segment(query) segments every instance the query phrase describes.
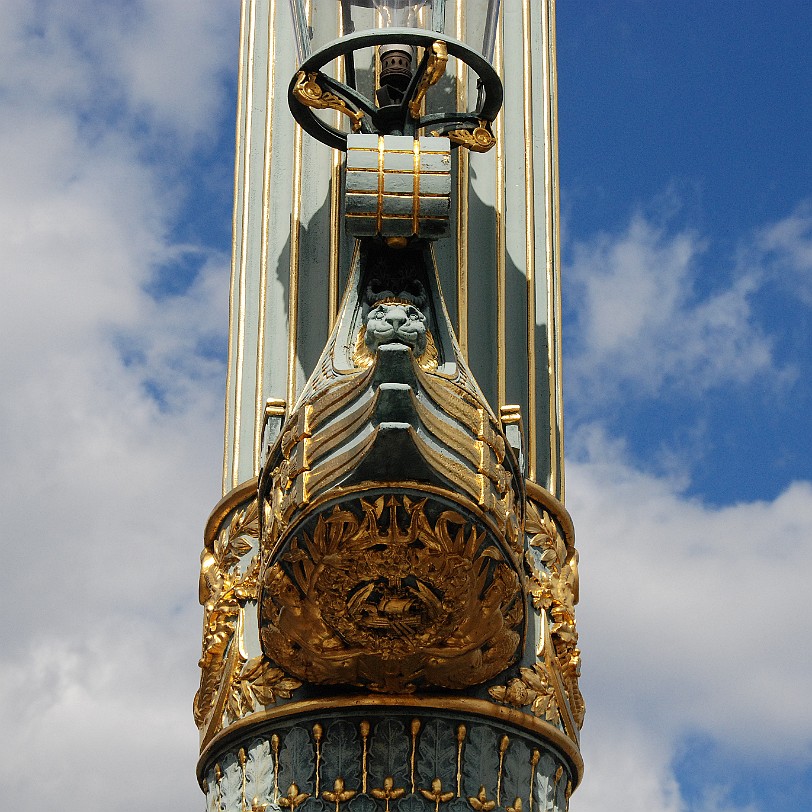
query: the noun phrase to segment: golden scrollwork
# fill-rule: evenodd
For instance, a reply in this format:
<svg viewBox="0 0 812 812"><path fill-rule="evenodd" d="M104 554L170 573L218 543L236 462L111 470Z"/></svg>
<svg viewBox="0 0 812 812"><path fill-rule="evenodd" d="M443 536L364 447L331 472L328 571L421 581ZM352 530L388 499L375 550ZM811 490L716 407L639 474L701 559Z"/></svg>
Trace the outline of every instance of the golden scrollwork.
<svg viewBox="0 0 812 812"><path fill-rule="evenodd" d="M448 59L448 55L446 43L441 41L435 41L432 45L426 69L418 84L415 93L408 106L412 118L419 118L421 111L421 106L428 90L438 82L445 72Z"/></svg>
<svg viewBox="0 0 812 812"><path fill-rule="evenodd" d="M567 545L555 522L547 512L538 508L532 501L528 499L526 512L525 525L530 547L540 553L539 558L544 568L538 567L532 550L526 553L526 559L530 573L530 591L536 608L548 614L550 619L549 629L554 655L560 669L571 711L579 728L583 722L585 706L578 684L580 673L580 652L577 646L578 637L575 618L575 608L579 595L578 554L575 548Z"/></svg>
<svg viewBox="0 0 812 812"><path fill-rule="evenodd" d="M445 134L451 142L465 147L474 152L483 153L488 152L496 143L496 139L489 129L487 123L483 121L480 125L472 129L460 129L451 131Z"/></svg>
<svg viewBox="0 0 812 812"><path fill-rule="evenodd" d="M204 625L202 649L200 686L194 698L194 718L205 739L210 738L222 725L224 716L232 721L256 709L258 705L273 704L281 698L289 698L292 690L302 685L261 656L248 660L243 651L242 630L246 603L256 603L259 571L259 555L255 553L243 570L241 565L244 558L258 547L259 524L257 503L255 499L243 509L237 510L216 536L211 549L206 548L201 555L199 598L204 607Z"/></svg>
<svg viewBox="0 0 812 812"><path fill-rule="evenodd" d="M390 692L411 692L420 684L457 689L484 682L509 666L517 658L524 613L518 576L500 549L487 543L486 533L454 510L445 510L432 518L427 513L427 499L415 500L403 494L368 500L363 498L319 515L311 530L298 532L275 562L268 561L263 570L260 614L263 649L280 666L301 679L317 683L350 683Z"/></svg>
<svg viewBox="0 0 812 812"><path fill-rule="evenodd" d="M361 128L364 115L363 111L353 110L344 99L320 86L318 82L319 74L315 72L306 73L302 71L298 71L292 92L295 98L305 106L315 109L332 109L349 117L353 132L358 132Z"/></svg>

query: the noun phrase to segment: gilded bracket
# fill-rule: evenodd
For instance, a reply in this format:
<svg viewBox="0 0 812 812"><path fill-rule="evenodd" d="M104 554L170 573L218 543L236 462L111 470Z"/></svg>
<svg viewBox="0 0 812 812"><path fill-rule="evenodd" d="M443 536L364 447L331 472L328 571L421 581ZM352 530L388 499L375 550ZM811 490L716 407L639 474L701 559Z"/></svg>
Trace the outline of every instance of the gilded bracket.
<svg viewBox="0 0 812 812"><path fill-rule="evenodd" d="M488 152L496 143L496 139L489 129L486 121L482 120L478 126L472 130L466 129L462 129L456 130L446 133L451 142L465 147L472 151L482 153Z"/></svg>
<svg viewBox="0 0 812 812"><path fill-rule="evenodd" d="M409 102L409 112L413 118L419 118L422 104L428 90L438 82L445 72L448 59L448 53L446 43L441 41L435 41L432 45L426 69L418 84L413 97Z"/></svg>
<svg viewBox="0 0 812 812"><path fill-rule="evenodd" d="M332 109L350 117L353 132L360 131L365 112L353 110L344 99L333 93L322 88L318 82L318 71L307 73L299 71L292 91L295 98L305 106L316 109Z"/></svg>

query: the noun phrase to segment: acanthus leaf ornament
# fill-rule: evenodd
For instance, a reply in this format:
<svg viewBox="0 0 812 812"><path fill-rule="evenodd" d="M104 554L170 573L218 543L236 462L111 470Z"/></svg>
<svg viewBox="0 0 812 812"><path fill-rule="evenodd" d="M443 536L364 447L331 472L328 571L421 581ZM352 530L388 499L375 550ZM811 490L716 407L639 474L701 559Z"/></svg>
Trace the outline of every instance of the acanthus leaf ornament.
<svg viewBox="0 0 812 812"><path fill-rule="evenodd" d="M256 605L260 559L257 551L245 564L246 556L258 549L259 523L257 500L253 499L244 507L234 511L214 539L210 549L206 548L201 555L199 598L204 607L203 651L199 663L201 670L200 687L194 698L194 718L204 737L209 737L222 727L224 717L232 721L264 705L273 704L281 698L288 698L302 683L290 677L261 656L249 660L243 651L243 628L246 605Z"/></svg>
<svg viewBox="0 0 812 812"><path fill-rule="evenodd" d="M585 707L578 683L580 672L580 652L577 646L578 637L575 620L575 605L578 599L579 583L577 550L569 544L551 515L529 498L526 507L525 526L528 542L525 558L528 574L528 588L535 608L540 611L543 628L543 639L539 654L540 660L534 667L534 674L522 668L520 679L492 689L490 695L509 704L515 704L523 694L524 689L538 694L538 688L544 683L544 695L552 696L551 690L558 679L565 691L568 708L576 725L580 728L583 722ZM564 718L567 714L563 708L559 708ZM535 702L538 697L533 695L531 702Z"/></svg>

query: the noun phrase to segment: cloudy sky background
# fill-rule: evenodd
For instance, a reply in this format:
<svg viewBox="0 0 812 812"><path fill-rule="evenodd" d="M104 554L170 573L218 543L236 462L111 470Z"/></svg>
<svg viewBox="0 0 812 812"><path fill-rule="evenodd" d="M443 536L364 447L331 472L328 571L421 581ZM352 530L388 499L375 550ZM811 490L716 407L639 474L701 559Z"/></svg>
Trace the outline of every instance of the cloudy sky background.
<svg viewBox="0 0 812 812"><path fill-rule="evenodd" d="M558 2L559 94L566 317L567 503L576 523L582 564L581 639L588 710L583 739L587 776L571 802L574 812L787 812L812 809L812 661L809 651L812 514L812 160L811 6L800 2ZM194 777L197 737L191 715L202 616L195 592L203 524L220 493L238 2L5 0L0 18L0 240L3 258L0 469L3 479L3 629L0 653L0 796L4 809L202 810Z"/></svg>

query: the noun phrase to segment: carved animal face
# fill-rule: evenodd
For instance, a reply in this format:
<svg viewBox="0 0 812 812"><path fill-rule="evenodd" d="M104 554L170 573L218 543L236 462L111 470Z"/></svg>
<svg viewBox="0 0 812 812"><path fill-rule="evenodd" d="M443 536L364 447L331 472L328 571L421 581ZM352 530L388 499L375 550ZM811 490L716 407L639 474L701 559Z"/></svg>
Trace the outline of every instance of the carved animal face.
<svg viewBox="0 0 812 812"><path fill-rule="evenodd" d="M373 352L383 344L401 343L411 347L416 357L421 355L426 350L427 338L426 316L415 306L404 302L381 302L370 309L367 316L365 342L367 347Z"/></svg>

